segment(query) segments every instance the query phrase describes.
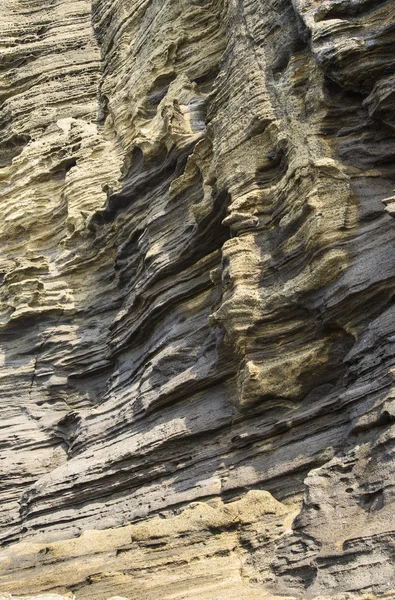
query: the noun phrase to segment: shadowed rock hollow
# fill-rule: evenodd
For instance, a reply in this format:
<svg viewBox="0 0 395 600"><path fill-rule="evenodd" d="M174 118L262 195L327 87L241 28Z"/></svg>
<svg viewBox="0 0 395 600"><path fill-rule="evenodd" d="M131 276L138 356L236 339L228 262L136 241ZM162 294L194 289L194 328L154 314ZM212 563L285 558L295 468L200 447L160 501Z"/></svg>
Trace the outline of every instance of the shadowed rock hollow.
<svg viewBox="0 0 395 600"><path fill-rule="evenodd" d="M103 600L245 600L274 599L369 600L395 597L395 520L394 516L395 364L395 2L387 0L0 0L0 389L1 505L0 598Z"/></svg>

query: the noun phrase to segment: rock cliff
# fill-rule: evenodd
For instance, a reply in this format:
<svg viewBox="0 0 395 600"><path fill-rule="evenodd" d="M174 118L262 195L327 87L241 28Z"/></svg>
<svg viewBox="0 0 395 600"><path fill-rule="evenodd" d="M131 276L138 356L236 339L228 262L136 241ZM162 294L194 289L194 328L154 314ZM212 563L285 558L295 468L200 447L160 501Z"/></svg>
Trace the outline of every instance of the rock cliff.
<svg viewBox="0 0 395 600"><path fill-rule="evenodd" d="M1 432L0 597L93 600L159 600L306 599L363 600L395 597L395 520L394 516L395 368L395 3L391 0L0 0L0 284L0 396Z"/></svg>

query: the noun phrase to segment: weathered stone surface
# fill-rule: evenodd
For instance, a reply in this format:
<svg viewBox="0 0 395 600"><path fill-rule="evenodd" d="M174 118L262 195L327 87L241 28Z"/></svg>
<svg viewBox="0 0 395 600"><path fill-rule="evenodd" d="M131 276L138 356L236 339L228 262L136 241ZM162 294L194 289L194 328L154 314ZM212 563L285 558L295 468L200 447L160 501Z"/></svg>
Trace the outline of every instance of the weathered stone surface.
<svg viewBox="0 0 395 600"><path fill-rule="evenodd" d="M40 0L0 0L0 235L1 239L0 334L1 436L0 593L17 598L28 595L103 600L113 597L151 599L313 598L347 600L395 597L394 559L395 287L395 134L395 6L392 0Z"/></svg>

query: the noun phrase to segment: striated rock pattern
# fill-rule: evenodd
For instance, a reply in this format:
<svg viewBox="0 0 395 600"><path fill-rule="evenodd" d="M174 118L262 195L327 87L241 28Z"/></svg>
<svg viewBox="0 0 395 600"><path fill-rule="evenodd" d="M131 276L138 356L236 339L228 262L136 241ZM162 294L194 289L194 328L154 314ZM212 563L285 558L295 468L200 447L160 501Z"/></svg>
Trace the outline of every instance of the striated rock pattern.
<svg viewBox="0 0 395 600"><path fill-rule="evenodd" d="M385 0L0 0L0 282L0 402L1 426L0 598L57 600L274 599L369 600L395 597L395 451L395 2Z"/></svg>

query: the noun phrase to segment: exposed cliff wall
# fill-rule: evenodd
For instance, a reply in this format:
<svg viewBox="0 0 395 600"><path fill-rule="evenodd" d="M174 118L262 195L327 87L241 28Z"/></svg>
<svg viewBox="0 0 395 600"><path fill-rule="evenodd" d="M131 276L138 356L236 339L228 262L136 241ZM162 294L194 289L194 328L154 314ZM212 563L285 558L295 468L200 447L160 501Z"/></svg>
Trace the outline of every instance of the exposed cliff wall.
<svg viewBox="0 0 395 600"><path fill-rule="evenodd" d="M395 4L389 0L0 0L0 111L1 271L0 304L1 514L0 593L23 594L55 593L97 600L117 595L141 599L324 598L394 598L394 509L395 221L395 129Z"/></svg>

